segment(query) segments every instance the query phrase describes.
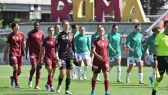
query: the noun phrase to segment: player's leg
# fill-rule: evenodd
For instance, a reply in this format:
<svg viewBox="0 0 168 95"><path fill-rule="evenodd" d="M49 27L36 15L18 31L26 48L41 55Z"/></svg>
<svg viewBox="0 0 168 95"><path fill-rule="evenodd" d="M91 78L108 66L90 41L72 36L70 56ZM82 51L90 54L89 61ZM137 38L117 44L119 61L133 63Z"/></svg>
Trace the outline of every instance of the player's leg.
<svg viewBox="0 0 168 95"><path fill-rule="evenodd" d="M11 85L14 85L14 81L15 82L15 86L16 88L20 88L18 81L18 57L14 56L10 56L10 65L12 66L13 70L13 76L11 81ZM13 80L13 84L12 82Z"/></svg>
<svg viewBox="0 0 168 95"><path fill-rule="evenodd" d="M156 95L156 94L158 87L159 83L162 81L164 73L165 73L165 69L168 68L168 66L165 65L165 63L167 63L164 57L157 57L158 64L156 68L158 68L159 74L160 74L160 78L158 77L157 77L155 82L154 83L153 88L152 95Z"/></svg>
<svg viewBox="0 0 168 95"><path fill-rule="evenodd" d="M137 66L138 64L139 76L139 84L144 84L143 79L143 62L141 61L141 57L137 58L136 57Z"/></svg>
<svg viewBox="0 0 168 95"><path fill-rule="evenodd" d="M127 59L129 63L128 62L129 65L127 69L126 82L126 83L130 83L130 73L134 64L135 64L135 59L132 57L128 57L128 59Z"/></svg>
<svg viewBox="0 0 168 95"><path fill-rule="evenodd" d="M149 55L149 58L148 63L151 65L152 69L152 76L149 77L149 79L152 85L153 85L156 78L156 70L153 58L153 55Z"/></svg>
<svg viewBox="0 0 168 95"><path fill-rule="evenodd" d="M72 63L70 63L74 61L72 60L68 60L64 61L66 62L66 75L65 88L65 94L71 95L72 94L69 89L70 89L71 77Z"/></svg>
<svg viewBox="0 0 168 95"><path fill-rule="evenodd" d="M121 79L121 57L117 57L116 59L117 67L117 82L123 82Z"/></svg>
<svg viewBox="0 0 168 95"><path fill-rule="evenodd" d="M92 91L91 90L91 95L95 95L96 80L98 75L99 74L95 71L93 71L93 75L91 83Z"/></svg>
<svg viewBox="0 0 168 95"><path fill-rule="evenodd" d="M98 64L94 64L93 62L92 68L93 76L91 82L92 92L91 90L91 95L96 95L95 92L96 82L98 75L99 74L101 70Z"/></svg>
<svg viewBox="0 0 168 95"><path fill-rule="evenodd" d="M103 67L102 72L103 70L104 79L105 93L105 95L110 95L109 90L110 86L109 75L109 64L104 64L106 65L102 66Z"/></svg>
<svg viewBox="0 0 168 95"><path fill-rule="evenodd" d="M37 63L38 57L36 59L37 68L36 66L36 76L35 89L40 89L39 84L41 73L42 65L43 63L41 59L39 63Z"/></svg>
<svg viewBox="0 0 168 95"><path fill-rule="evenodd" d="M61 85L66 72L66 65L64 60L62 60L62 66L58 69L60 69L60 73L58 77L58 84L56 90L57 93L60 93Z"/></svg>
<svg viewBox="0 0 168 95"><path fill-rule="evenodd" d="M113 67L114 61L114 57L109 57L109 66L110 72Z"/></svg>
<svg viewBox="0 0 168 95"><path fill-rule="evenodd" d="M85 81L87 79L86 74L87 69L89 62L89 58L87 54L84 54L83 57L84 62L84 66L83 77Z"/></svg>
<svg viewBox="0 0 168 95"><path fill-rule="evenodd" d="M30 56L30 60L31 66L29 80L28 85L31 89L32 85L32 79L36 70L37 67L36 62L35 56Z"/></svg>
<svg viewBox="0 0 168 95"><path fill-rule="evenodd" d="M47 84L45 86L47 91L50 91L52 84L52 66L50 65L47 66L46 64L46 68L48 73L48 77Z"/></svg>

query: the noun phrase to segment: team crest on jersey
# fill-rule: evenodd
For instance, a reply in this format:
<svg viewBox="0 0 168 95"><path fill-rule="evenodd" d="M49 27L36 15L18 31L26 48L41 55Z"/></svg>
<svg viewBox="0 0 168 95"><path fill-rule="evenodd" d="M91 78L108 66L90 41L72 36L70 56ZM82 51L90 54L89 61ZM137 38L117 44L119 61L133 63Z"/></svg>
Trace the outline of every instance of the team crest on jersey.
<svg viewBox="0 0 168 95"><path fill-rule="evenodd" d="M37 33L36 37L38 38L39 36Z"/></svg>
<svg viewBox="0 0 168 95"><path fill-rule="evenodd" d="M20 37L16 36L16 40L20 39L18 38Z"/></svg>
<svg viewBox="0 0 168 95"><path fill-rule="evenodd" d="M50 42L51 46L53 43L51 40Z"/></svg>

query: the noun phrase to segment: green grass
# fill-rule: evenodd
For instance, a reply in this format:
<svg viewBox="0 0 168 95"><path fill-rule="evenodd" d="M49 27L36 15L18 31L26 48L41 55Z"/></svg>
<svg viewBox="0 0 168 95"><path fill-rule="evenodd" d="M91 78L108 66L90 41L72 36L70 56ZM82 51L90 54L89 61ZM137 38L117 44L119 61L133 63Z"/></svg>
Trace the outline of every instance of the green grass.
<svg viewBox="0 0 168 95"><path fill-rule="evenodd" d="M57 95L54 93L52 93L45 91L44 85L46 84L47 78L47 72L43 66L42 73L40 82L40 86L42 90L36 90L27 86L29 74L30 67L31 66L27 65L23 67L21 77L20 75L19 80L21 87L22 88L15 88L10 86L10 81L9 77L12 73L12 68L9 66L4 65L0 65L0 95ZM138 72L137 67L134 67L131 74L131 79L130 77L131 83L129 84L124 83L122 84L117 84L116 81L116 67L114 67L110 73L110 91L112 94L113 95L151 95L152 87L148 78L151 74L151 70L152 71L150 67L145 67L144 70L144 80L145 84L143 85L139 85L138 78ZM73 94L74 95L90 95L91 87L91 80L90 80L92 76L91 68L89 68L87 72L87 76L88 80L73 80L71 84L71 88L70 89ZM158 95L168 95L168 79L167 75L165 75L163 80L159 85ZM100 77L102 81L101 82L97 82L96 87L96 95L104 95L104 85L102 73L101 72ZM59 74L59 70L57 69L54 79L54 87L56 87L57 83L57 78ZM126 67L122 67L122 80L126 81L125 80L126 70ZM65 80L62 85L61 93L58 95L64 95L65 90ZM33 79L33 83L34 85L34 81Z"/></svg>

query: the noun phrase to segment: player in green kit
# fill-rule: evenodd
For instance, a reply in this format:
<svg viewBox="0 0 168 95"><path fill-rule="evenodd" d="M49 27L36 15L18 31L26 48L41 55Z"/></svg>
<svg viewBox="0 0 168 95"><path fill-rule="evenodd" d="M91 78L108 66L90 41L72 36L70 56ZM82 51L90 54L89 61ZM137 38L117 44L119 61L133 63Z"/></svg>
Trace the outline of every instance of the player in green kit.
<svg viewBox="0 0 168 95"><path fill-rule="evenodd" d="M80 77L81 73L80 75L81 71L81 68L78 63L77 60L74 60L74 63L72 71L72 79L76 79L77 77L77 73L78 75L79 80L81 76ZM74 40L78 34L79 36L78 25L74 24L71 25L72 31L70 32L72 32L74 36ZM75 54L76 56L77 58L77 54ZM75 44L74 47L76 48ZM75 59L77 59L76 57ZM75 48L75 50L76 50L76 49Z"/></svg>
<svg viewBox="0 0 168 95"><path fill-rule="evenodd" d="M117 82L123 82L121 79L121 47L122 45L121 36L118 32L118 25L114 24L112 27L112 31L109 33L108 38L110 44L109 55L109 64L112 69L114 62L117 63Z"/></svg>
<svg viewBox="0 0 168 95"><path fill-rule="evenodd" d="M130 83L130 78L129 80L130 74L130 73L132 69L134 63L137 63L139 71L139 84L144 84L143 79L143 64L141 60L142 54L142 41L143 35L140 33L139 33L141 30L141 26L140 24L136 24L135 27L135 31L134 31L128 35L126 40L126 44L129 50L129 56L127 60L128 60L129 64L129 66L127 70L126 81L128 83Z"/></svg>
<svg viewBox="0 0 168 95"><path fill-rule="evenodd" d="M77 54L77 58L80 66L81 66L83 60L85 66L83 72L82 70L81 79L82 77L85 81L87 79L85 74L87 69L87 67L89 63L89 55L88 57L89 54L88 53L90 52L91 48L89 37L85 34L85 28L83 27L81 27L79 28L80 34L75 37L75 41L73 42L76 44L74 44L76 48L75 49L77 50L75 50Z"/></svg>
<svg viewBox="0 0 168 95"><path fill-rule="evenodd" d="M60 25L56 25L55 24L54 29L55 30L54 35L57 39L60 31Z"/></svg>
<svg viewBox="0 0 168 95"><path fill-rule="evenodd" d="M151 82L152 86L154 83L155 78L156 80L156 69L153 63L154 63L153 56L153 47L155 43L155 39L158 34L160 33L160 32L159 28L160 30L159 26L155 26L152 30L153 34L149 37L146 39L144 48L143 55L145 55L148 48L149 52L148 65L151 65L152 67L152 76L150 77L149 78Z"/></svg>

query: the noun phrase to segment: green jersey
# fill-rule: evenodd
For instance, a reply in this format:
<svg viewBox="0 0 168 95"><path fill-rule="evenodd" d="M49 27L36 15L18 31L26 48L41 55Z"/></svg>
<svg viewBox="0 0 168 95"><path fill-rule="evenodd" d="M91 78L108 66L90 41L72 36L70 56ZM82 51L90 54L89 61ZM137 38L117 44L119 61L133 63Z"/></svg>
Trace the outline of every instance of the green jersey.
<svg viewBox="0 0 168 95"><path fill-rule="evenodd" d="M137 33L134 32L130 33L127 37L126 41L126 45L131 47L134 51L135 52L129 52L129 57L141 57L142 55L142 39L143 37L141 33Z"/></svg>
<svg viewBox="0 0 168 95"><path fill-rule="evenodd" d="M79 32L78 31L74 33L74 39L78 34L79 36Z"/></svg>
<svg viewBox="0 0 168 95"><path fill-rule="evenodd" d="M54 35L56 38L57 40L59 33L57 32L55 32Z"/></svg>
<svg viewBox="0 0 168 95"><path fill-rule="evenodd" d="M78 53L87 53L91 48L90 41L88 36L84 34L82 34L84 35L80 34L76 36L75 39L74 43L76 48L75 49L77 50L74 50Z"/></svg>
<svg viewBox="0 0 168 95"><path fill-rule="evenodd" d="M143 53L144 56L149 46L149 55L153 55L153 47L155 44L155 39L157 35L152 34L154 35L152 35L146 39Z"/></svg>
<svg viewBox="0 0 168 95"><path fill-rule="evenodd" d="M121 39L121 35L118 33L114 33L110 32L108 36L109 44L109 57L117 56L121 56L121 46L122 44L121 41L122 43ZM111 52L115 51L116 53L116 55L115 55Z"/></svg>

